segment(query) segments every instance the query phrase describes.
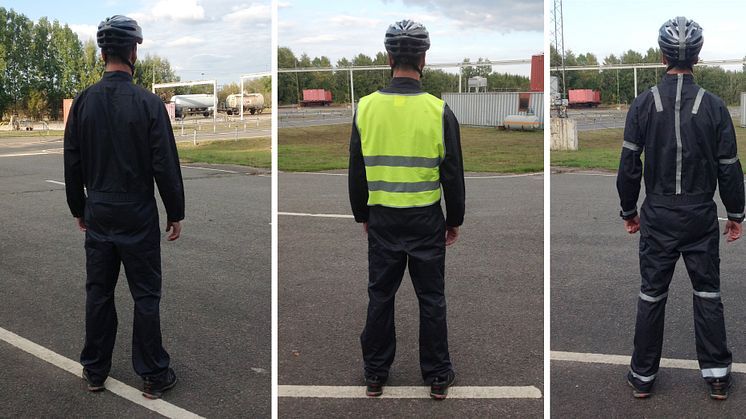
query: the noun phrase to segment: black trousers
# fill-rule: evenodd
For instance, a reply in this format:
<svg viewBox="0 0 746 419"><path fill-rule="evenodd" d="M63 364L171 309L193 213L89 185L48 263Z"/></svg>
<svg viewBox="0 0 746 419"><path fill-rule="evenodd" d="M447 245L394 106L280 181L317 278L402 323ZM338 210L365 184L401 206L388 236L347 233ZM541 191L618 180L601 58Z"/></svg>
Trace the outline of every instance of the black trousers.
<svg viewBox="0 0 746 419"><path fill-rule="evenodd" d="M697 355L702 375L707 380L724 377L729 374L732 357L727 345L722 302L720 297L719 256L719 229L716 205L709 196L700 199L648 196L641 209L641 232L639 252L642 282L638 307L631 369L634 379L641 385L652 384L659 369L663 339L665 308L669 286L679 255L683 257L693 288L693 309Z"/></svg>
<svg viewBox="0 0 746 419"><path fill-rule="evenodd" d="M361 340L366 376L388 377L390 367L394 360L396 348L396 338L394 316L395 296L407 267L409 271L419 303L420 315L419 342L421 375L427 384L437 377L444 377L452 368L448 349L446 315L446 301L444 293L445 247L445 221L439 204L427 207L400 209L375 206L370 208L368 231L369 257L369 282L368 289L369 301L366 324L361 336Z"/></svg>
<svg viewBox="0 0 746 419"><path fill-rule="evenodd" d="M134 369L139 376L155 378L166 372L170 361L169 355L162 345L159 310L161 287L160 235L157 207L153 196L132 202L128 196L90 192L86 203L85 220L87 228L85 244L86 254L86 331L85 344L81 354L81 363L93 380L106 378L109 373L118 324L114 293L121 266L123 263L130 291L134 300L134 314L132 344L132 360Z"/></svg>

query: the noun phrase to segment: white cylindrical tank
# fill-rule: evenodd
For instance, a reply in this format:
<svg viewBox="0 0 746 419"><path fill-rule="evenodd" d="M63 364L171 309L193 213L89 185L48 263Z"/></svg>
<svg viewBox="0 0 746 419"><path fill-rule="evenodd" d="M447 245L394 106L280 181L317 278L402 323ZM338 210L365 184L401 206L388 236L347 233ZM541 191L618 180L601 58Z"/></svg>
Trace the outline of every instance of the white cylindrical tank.
<svg viewBox="0 0 746 419"><path fill-rule="evenodd" d="M540 128L541 124L537 116L535 115L507 115L504 120L504 128L512 130L526 130L524 131L536 130Z"/></svg>
<svg viewBox="0 0 746 419"><path fill-rule="evenodd" d="M170 102L175 104L179 108L185 107L190 109L195 108L210 108L214 106L214 96L211 94L188 94L186 95L176 95L171 98Z"/></svg>
<svg viewBox="0 0 746 419"><path fill-rule="evenodd" d="M264 96L260 93L245 93L243 100L244 109L250 109L258 110L264 108ZM241 100L241 94L232 94L227 96L226 101L227 107L232 108L239 108L239 104Z"/></svg>

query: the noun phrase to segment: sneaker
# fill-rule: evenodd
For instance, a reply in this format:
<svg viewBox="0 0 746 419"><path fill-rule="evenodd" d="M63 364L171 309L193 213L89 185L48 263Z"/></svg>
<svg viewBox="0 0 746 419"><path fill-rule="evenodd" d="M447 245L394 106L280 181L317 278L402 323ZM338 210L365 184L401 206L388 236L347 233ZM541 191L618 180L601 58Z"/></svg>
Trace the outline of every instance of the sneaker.
<svg viewBox="0 0 746 419"><path fill-rule="evenodd" d="M173 369L169 367L162 379L154 380L151 378L144 378L144 387L143 396L149 399L157 399L161 398L164 392L174 387L177 382L177 378Z"/></svg>
<svg viewBox="0 0 746 419"><path fill-rule="evenodd" d="M636 385L634 378L631 372L628 372L627 377L627 382L629 386L633 388L633 397L640 399L649 398L652 394L651 390L652 388L652 382L644 385Z"/></svg>
<svg viewBox="0 0 746 419"><path fill-rule="evenodd" d="M436 377L431 384L430 395L433 399L442 400L446 398L448 394L448 390L450 386L452 386L455 381L455 373L451 370L446 377Z"/></svg>
<svg viewBox="0 0 746 419"><path fill-rule="evenodd" d="M369 397L378 397L382 395L383 391L383 386L386 382L386 378L381 378L377 376L369 376L365 378L366 388L366 395Z"/></svg>
<svg viewBox="0 0 746 419"><path fill-rule="evenodd" d="M86 380L87 384L88 391L95 392L99 392L105 389L104 383L106 379L99 381L94 381L90 376L87 370L84 367L83 372L83 378Z"/></svg>
<svg viewBox="0 0 746 419"><path fill-rule="evenodd" d="M728 392L731 386L731 380L729 375L722 378L715 379L712 381L708 381L709 391L710 398L717 400L726 400L728 397Z"/></svg>

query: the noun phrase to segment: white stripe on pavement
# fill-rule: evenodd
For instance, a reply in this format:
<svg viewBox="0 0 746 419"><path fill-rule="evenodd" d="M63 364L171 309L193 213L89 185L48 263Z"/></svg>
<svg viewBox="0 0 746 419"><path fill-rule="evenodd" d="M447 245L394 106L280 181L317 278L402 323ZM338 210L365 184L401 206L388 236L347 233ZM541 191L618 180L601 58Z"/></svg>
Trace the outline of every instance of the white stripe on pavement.
<svg viewBox="0 0 746 419"><path fill-rule="evenodd" d="M541 391L533 386L504 386L498 387L476 386L456 386L449 388L447 399L542 399ZM294 385L278 385L278 397L299 398L372 398L365 395L365 386L316 386ZM429 387L419 386L385 386L383 393L379 398L408 399L430 399Z"/></svg>
<svg viewBox="0 0 746 419"><path fill-rule="evenodd" d="M65 186L65 183L63 182L52 180L46 180L46 182L60 185Z"/></svg>
<svg viewBox="0 0 746 419"><path fill-rule="evenodd" d="M354 215L338 214L321 214L303 213L283 212L279 212L276 214L280 215L295 216L312 217L335 218L347 218L354 219Z"/></svg>
<svg viewBox="0 0 746 419"><path fill-rule="evenodd" d="M228 173L234 174L238 174L240 172L234 171L221 169L211 168L201 167L197 166L193 166L181 165L182 168L196 169L201 170L212 171Z"/></svg>
<svg viewBox="0 0 746 419"><path fill-rule="evenodd" d="M43 151L24 153L16 153L4 154L0 154L0 158L7 157L16 157L35 156L44 155L57 154L61 154L63 150L61 147L60 149L42 150Z"/></svg>
<svg viewBox="0 0 746 419"><path fill-rule="evenodd" d="M142 391L134 388L113 378L109 377L105 383L106 389L119 396L145 408L170 418L202 418L200 416L160 399L156 400L147 399L142 395ZM0 339L34 356L70 373L78 377L82 377L82 366L77 362L63 356L0 327Z"/></svg>
<svg viewBox="0 0 746 419"><path fill-rule="evenodd" d="M550 358L553 361L564 361L584 363L619 365L630 366L631 355L614 355L590 353L563 352L561 351L551 351ZM670 368L694 370L700 370L698 361L681 359L661 358L660 366L664 368ZM731 367L731 372L746 373L746 363L733 363Z"/></svg>

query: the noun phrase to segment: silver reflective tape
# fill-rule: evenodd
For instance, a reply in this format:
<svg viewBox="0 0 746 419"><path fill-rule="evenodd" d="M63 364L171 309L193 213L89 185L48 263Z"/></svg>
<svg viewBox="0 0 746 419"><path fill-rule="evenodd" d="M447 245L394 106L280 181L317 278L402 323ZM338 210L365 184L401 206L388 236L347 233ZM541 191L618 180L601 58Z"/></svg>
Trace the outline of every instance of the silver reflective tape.
<svg viewBox="0 0 746 419"><path fill-rule="evenodd" d="M622 211L622 216L627 216L632 214L636 212L637 212L637 208L634 208L634 209L626 211Z"/></svg>
<svg viewBox="0 0 746 419"><path fill-rule="evenodd" d="M678 38L679 44L679 61L684 61L686 57L686 24L686 19L683 17L677 17L678 25L678 30L679 34Z"/></svg>
<svg viewBox="0 0 746 419"><path fill-rule="evenodd" d="M730 218L743 218L745 214L743 213L727 213L727 216Z"/></svg>
<svg viewBox="0 0 746 419"><path fill-rule="evenodd" d="M368 181L368 189L371 191L400 192L420 192L431 191L439 189L440 185L439 181L415 182L396 182L374 181Z"/></svg>
<svg viewBox="0 0 746 419"><path fill-rule="evenodd" d="M657 113L658 112L662 112L663 108L660 94L657 86L653 86L651 90L653 94Z"/></svg>
<svg viewBox="0 0 746 419"><path fill-rule="evenodd" d="M432 168L439 167L441 160L439 157L432 158L420 157L393 156L364 156L364 162L366 166L388 166L409 167Z"/></svg>
<svg viewBox="0 0 746 419"><path fill-rule="evenodd" d="M708 368L700 370L703 378L719 378L727 376L731 370L730 364L728 367L720 368Z"/></svg>
<svg viewBox="0 0 746 419"><path fill-rule="evenodd" d="M636 144L631 142L625 141L623 143L623 148L625 148L629 149L633 151L639 151L640 149L640 147Z"/></svg>
<svg viewBox="0 0 746 419"><path fill-rule="evenodd" d="M738 156L735 157L727 159L721 159L719 160L719 164L723 165L727 165L736 163L739 159Z"/></svg>
<svg viewBox="0 0 746 419"><path fill-rule="evenodd" d="M634 372L635 371L630 370L631 373L633 377L643 382L651 382L655 379L657 374L654 374L650 376L643 376Z"/></svg>
<svg viewBox="0 0 746 419"><path fill-rule="evenodd" d="M639 294L640 299L641 299L648 302L655 303L660 301L666 298L668 294L668 292L666 292L660 295L655 297L649 296L641 292Z"/></svg>
<svg viewBox="0 0 746 419"><path fill-rule="evenodd" d="M678 74L677 88L675 106L675 132L677 144L676 161L676 190L675 194L677 195L681 194L682 160L682 149L681 126L681 98L683 83L683 74Z"/></svg>
<svg viewBox="0 0 746 419"><path fill-rule="evenodd" d="M720 292L712 292L696 291L697 290L693 291L694 295L701 298L707 298L711 299L720 298L721 294Z"/></svg>
<svg viewBox="0 0 746 419"><path fill-rule="evenodd" d="M705 89L701 88L700 89L697 94L694 105L692 110L692 114L697 114L704 94L705 93Z"/></svg>

